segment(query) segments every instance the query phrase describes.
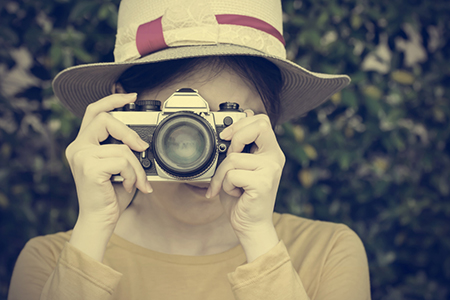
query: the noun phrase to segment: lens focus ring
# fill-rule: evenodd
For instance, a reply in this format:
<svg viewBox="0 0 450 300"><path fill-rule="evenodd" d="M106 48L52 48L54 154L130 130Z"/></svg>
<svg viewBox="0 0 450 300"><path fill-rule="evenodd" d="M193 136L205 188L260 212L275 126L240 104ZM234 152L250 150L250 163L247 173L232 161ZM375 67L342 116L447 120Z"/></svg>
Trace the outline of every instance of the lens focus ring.
<svg viewBox="0 0 450 300"><path fill-rule="evenodd" d="M192 112L183 111L175 113L167 117L159 124L154 133L153 138L153 148L155 159L160 167L166 172L172 176L183 179L195 178L200 176L210 169L217 157L216 135L210 123L202 117Z"/></svg>

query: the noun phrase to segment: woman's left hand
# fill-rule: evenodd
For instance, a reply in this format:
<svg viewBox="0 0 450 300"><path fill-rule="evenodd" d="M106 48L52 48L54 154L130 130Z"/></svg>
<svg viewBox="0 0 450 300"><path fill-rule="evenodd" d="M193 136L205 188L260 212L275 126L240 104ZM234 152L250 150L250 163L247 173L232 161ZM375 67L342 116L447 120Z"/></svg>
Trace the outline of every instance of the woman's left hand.
<svg viewBox="0 0 450 300"><path fill-rule="evenodd" d="M284 155L277 142L275 134L271 127L270 121L267 115L263 114L256 115L250 110L246 110L247 117L240 120L225 129L220 135L222 139L231 141L226 157L217 169L207 192L207 197L211 198L219 195L221 202L234 230L245 250L246 244L251 248L262 247L261 243L266 244L266 248L275 246L278 241L272 222L274 206L279 183L285 161ZM254 142L251 153L241 153L246 145Z"/></svg>

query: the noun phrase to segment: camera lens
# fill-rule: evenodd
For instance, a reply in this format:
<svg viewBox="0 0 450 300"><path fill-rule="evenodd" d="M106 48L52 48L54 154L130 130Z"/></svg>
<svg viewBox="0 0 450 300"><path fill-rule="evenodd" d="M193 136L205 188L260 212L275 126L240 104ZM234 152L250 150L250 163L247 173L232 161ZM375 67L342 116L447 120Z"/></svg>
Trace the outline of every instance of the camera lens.
<svg viewBox="0 0 450 300"><path fill-rule="evenodd" d="M209 169L215 160L217 151L215 135L210 124L203 118L191 112L179 112L165 118L158 126L153 136L154 154L156 161L163 170L175 177L184 178L194 178L199 176Z"/></svg>
<svg viewBox="0 0 450 300"><path fill-rule="evenodd" d="M200 131L189 123L181 124L176 127L175 126L166 134L167 138L163 142L166 155L170 160L179 165L187 167L198 160L201 156L205 147L205 140Z"/></svg>

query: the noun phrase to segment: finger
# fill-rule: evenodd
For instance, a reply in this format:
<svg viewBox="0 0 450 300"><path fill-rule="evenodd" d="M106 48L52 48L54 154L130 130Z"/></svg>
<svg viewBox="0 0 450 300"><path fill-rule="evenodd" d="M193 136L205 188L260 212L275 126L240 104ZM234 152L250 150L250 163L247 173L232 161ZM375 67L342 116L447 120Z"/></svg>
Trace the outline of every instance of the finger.
<svg viewBox="0 0 450 300"><path fill-rule="evenodd" d="M126 191L130 193L133 189L137 177L135 171L127 159L122 157L109 157L107 158L103 158L96 161L96 167L103 175L109 179L113 174L119 174L124 178L123 185Z"/></svg>
<svg viewBox="0 0 450 300"><path fill-rule="evenodd" d="M246 113L246 116L249 117L253 116L256 114L252 111L254 110L248 109L247 109L243 111L245 112L243 113Z"/></svg>
<svg viewBox="0 0 450 300"><path fill-rule="evenodd" d="M121 141L132 149L139 152L143 151L148 148L149 145L139 137L139 136L135 131L131 129L122 122L112 116L108 113L102 112L87 126L86 130L79 139L84 139L89 143L97 145L107 139L110 135L116 139Z"/></svg>
<svg viewBox="0 0 450 300"><path fill-rule="evenodd" d="M211 180L210 185L207 192L207 198L215 197L220 191L222 187L224 179L230 170L240 169L253 171L257 169L261 164L257 156L251 154L245 153L233 153L228 156L222 162L216 170L215 174Z"/></svg>
<svg viewBox="0 0 450 300"><path fill-rule="evenodd" d="M147 179L147 175L138 159L128 146L124 145L103 145L94 150L93 155L101 159L115 157L121 157L125 158L133 169L136 175L136 179L132 182L131 187L135 184L138 189L145 193L149 193L153 190L151 186ZM117 172L113 174L118 174Z"/></svg>
<svg viewBox="0 0 450 300"><path fill-rule="evenodd" d="M113 110L117 108L123 107L125 105L136 101L137 93L130 93L128 94L113 94L103 98L95 102L90 104L86 109L80 129L80 132L84 130L92 121L97 115L103 112L108 112Z"/></svg>
<svg viewBox="0 0 450 300"><path fill-rule="evenodd" d="M251 121L252 120L243 122L243 120L245 120L249 117L253 117L255 114L251 109L247 109L243 111L245 112L247 118L241 119L224 129L220 134L220 138L226 140L230 140L232 136L234 131L238 130L242 125L239 126L235 124L237 124L242 121L244 125L244 126L250 122L253 122Z"/></svg>
<svg viewBox="0 0 450 300"><path fill-rule="evenodd" d="M235 197L240 197L244 193L250 194L252 192L247 189L251 183L253 176L252 171L244 170L230 170L227 174L224 180L223 185L223 190L229 195Z"/></svg>
<svg viewBox="0 0 450 300"><path fill-rule="evenodd" d="M250 118L242 119L238 122L236 122L236 126L232 128L233 132L232 131L231 143L228 149L228 154L234 152L238 153L242 152L245 146L254 142L256 145L258 150L269 147L269 149L277 146L276 138L271 126L269 119L263 115L258 115ZM239 124L242 120L243 122Z"/></svg>
<svg viewBox="0 0 450 300"><path fill-rule="evenodd" d="M222 188L224 192L231 196L238 198L244 193L244 189L241 188L234 185L232 179L240 175L238 174L239 170L230 170L225 178L223 182Z"/></svg>

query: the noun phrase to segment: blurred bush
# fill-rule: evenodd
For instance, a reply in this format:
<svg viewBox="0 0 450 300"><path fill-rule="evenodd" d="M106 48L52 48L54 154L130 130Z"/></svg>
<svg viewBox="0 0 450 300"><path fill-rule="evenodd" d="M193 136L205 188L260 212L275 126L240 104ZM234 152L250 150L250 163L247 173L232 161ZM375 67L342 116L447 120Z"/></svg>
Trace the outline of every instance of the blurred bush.
<svg viewBox="0 0 450 300"><path fill-rule="evenodd" d="M287 161L278 195L276 210L310 218L345 223L358 233L366 246L370 265L373 299L449 299L450 265L450 188L449 127L450 45L450 5L449 1L403 0L380 1L332 0L284 0L285 30L289 58L309 69L318 72L348 74L353 79L350 86L307 115L277 128L279 142L286 154ZM0 299L6 298L11 273L18 254L28 239L34 236L70 229L76 220L77 206L74 185L64 154L65 148L76 136L79 121L62 107L52 93L51 80L60 70L73 65L101 61L112 61L118 1L95 0L85 1L61 0L51 1L7 0L0 3Z"/></svg>

